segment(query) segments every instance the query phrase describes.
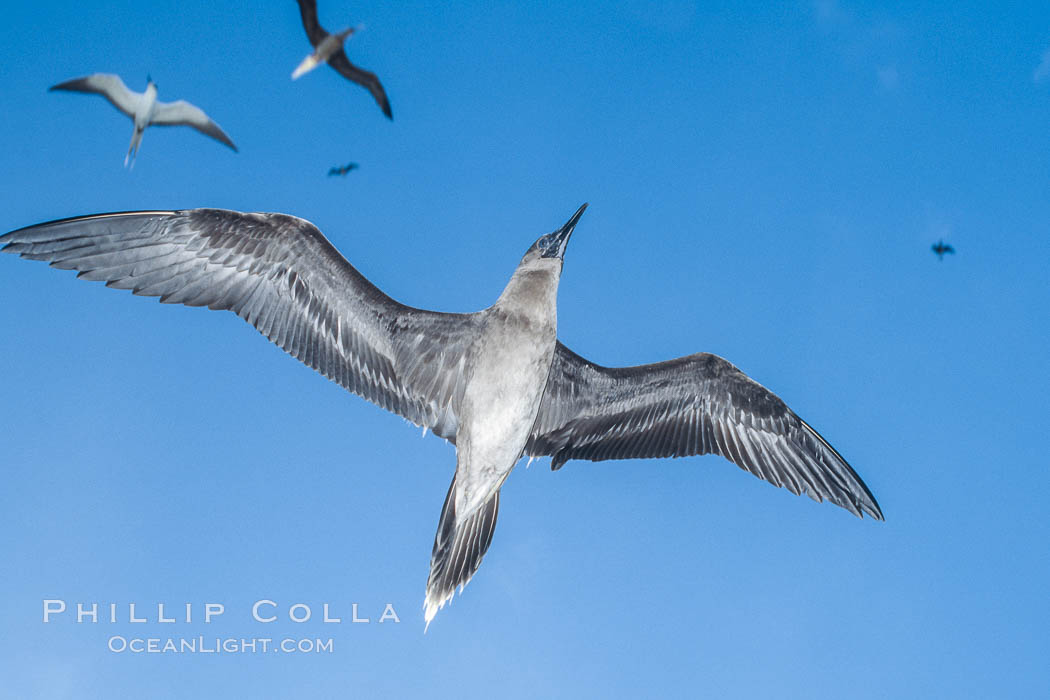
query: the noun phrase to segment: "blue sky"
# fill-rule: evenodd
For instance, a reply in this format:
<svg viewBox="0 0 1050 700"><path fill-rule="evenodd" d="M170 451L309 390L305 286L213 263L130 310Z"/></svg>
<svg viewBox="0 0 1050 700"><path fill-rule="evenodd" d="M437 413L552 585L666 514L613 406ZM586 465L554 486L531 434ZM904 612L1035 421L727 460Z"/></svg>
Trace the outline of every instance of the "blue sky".
<svg viewBox="0 0 1050 700"><path fill-rule="evenodd" d="M320 1L320 22L331 30L363 22L348 46L351 60L381 76L395 116L388 123L367 93L323 67L293 83L288 75L309 50L294 3L39 3L9 8L3 28L2 231L79 213L206 206L291 213L312 220L359 270L402 303L463 312L490 305L530 243L591 202L568 249L559 300L559 337L579 354L606 365L639 364L705 350L722 355L778 394L849 459L882 504L883 524L770 487L717 457L570 464L555 474L542 459L508 479L493 544L476 577L424 634L421 608L434 529L455 462L453 447L348 393L283 354L231 314L157 305L12 256L0 256L0 352L2 356L0 538L0 673L10 697L491 697L948 697L1034 697L1050 695L1048 513L1050 229L1050 10L1035 3L663 3L352 3ZM134 170L121 168L132 124L99 97L46 92L49 85L93 72L117 72L136 91L151 74L163 100L186 99L204 108L241 148L238 154L188 129L147 130ZM111 636L333 638L333 653L196 655L111 653ZM75 624L70 614L42 623L43 599L145 607L222 602L227 612L213 623ZM304 624L252 622L249 608L259 599L311 605L316 618ZM942 237L959 252L939 263L928 247ZM345 179L325 177L329 166L360 163ZM390 602L402 622L374 622ZM317 621L326 601L343 624ZM373 624L348 623L353 602Z"/></svg>

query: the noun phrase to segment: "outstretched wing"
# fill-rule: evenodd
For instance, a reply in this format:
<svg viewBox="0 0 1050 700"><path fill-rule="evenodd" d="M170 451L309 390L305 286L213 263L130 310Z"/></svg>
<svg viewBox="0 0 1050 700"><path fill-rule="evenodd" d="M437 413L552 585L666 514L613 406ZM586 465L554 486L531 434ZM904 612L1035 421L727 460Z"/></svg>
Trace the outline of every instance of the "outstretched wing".
<svg viewBox="0 0 1050 700"><path fill-rule="evenodd" d="M171 103L157 102L149 125L167 126L178 125L190 126L202 133L215 139L225 144L236 152L237 148L232 141L217 124L213 121L199 108L183 99Z"/></svg>
<svg viewBox="0 0 1050 700"><path fill-rule="evenodd" d="M50 91L58 90L91 93L102 95L124 114L132 118L142 99L142 94L133 92L128 89L120 77L114 74L97 73L92 75L64 82L50 87Z"/></svg>
<svg viewBox="0 0 1050 700"><path fill-rule="evenodd" d="M329 33L318 24L317 13L316 0L298 0L303 25L310 42L312 46L316 47Z"/></svg>
<svg viewBox="0 0 1050 700"><path fill-rule="evenodd" d="M315 226L305 220L283 214L245 213L216 209L178 211L146 211L79 217L36 225L0 236L2 251L49 262L56 268L78 270L80 278L107 282L107 286L131 290L138 295L161 297L159 301L233 311L287 352L345 388L454 442L458 423L452 404L462 385L463 362L476 326L476 315L428 312L399 304L381 292L344 259Z"/></svg>
<svg viewBox="0 0 1050 700"><path fill-rule="evenodd" d="M883 516L871 492L845 460L812 428L777 397L721 357L703 353L655 364L624 368L604 368L578 356L559 342L537 418L524 452L532 456L551 456L554 470L570 459L600 460L634 458L678 457L711 453L721 455L756 476L796 494L804 493L817 501L828 500L862 517L863 512L881 521Z"/></svg>
<svg viewBox="0 0 1050 700"><path fill-rule="evenodd" d="M348 79L367 88L385 115L392 120L392 113L389 101L383 87L375 74L357 67L349 61L344 51L340 49L329 58L328 63L335 70Z"/></svg>

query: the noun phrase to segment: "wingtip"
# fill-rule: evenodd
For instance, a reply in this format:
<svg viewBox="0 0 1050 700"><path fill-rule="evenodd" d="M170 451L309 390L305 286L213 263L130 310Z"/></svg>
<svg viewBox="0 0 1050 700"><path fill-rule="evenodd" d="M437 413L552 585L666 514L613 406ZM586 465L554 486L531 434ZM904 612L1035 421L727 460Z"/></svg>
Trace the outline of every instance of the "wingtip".
<svg viewBox="0 0 1050 700"><path fill-rule="evenodd" d="M65 91L70 90L74 83L79 83L87 78L73 78L75 79L66 80L48 87L48 91Z"/></svg>
<svg viewBox="0 0 1050 700"><path fill-rule="evenodd" d="M18 234L24 232L37 226L35 223L34 225L26 226L0 234L0 245L4 245L4 248L0 248L0 251L15 252L15 251L6 249L16 242L16 238Z"/></svg>
<svg viewBox="0 0 1050 700"><path fill-rule="evenodd" d="M851 512L859 518L863 520L865 516L877 521L886 521L880 507L872 495L868 493L866 498L852 499L851 504L852 505Z"/></svg>
<svg viewBox="0 0 1050 700"><path fill-rule="evenodd" d="M848 493L842 494L838 497L829 495L814 499L820 502L825 500L841 507L860 519L867 517L877 521L885 521L880 506L861 481L861 485L867 493L859 494L852 494Z"/></svg>
<svg viewBox="0 0 1050 700"><path fill-rule="evenodd" d="M859 500L857 504L862 511L862 515L865 513L874 520L881 521L885 520L884 516L880 507L874 496L865 484L861 481L864 492Z"/></svg>

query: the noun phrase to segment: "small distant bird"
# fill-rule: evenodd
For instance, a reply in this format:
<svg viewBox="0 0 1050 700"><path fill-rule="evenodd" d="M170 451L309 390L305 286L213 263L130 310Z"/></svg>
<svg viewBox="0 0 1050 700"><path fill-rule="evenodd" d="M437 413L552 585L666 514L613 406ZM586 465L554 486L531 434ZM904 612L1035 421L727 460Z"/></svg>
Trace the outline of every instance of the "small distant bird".
<svg viewBox="0 0 1050 700"><path fill-rule="evenodd" d="M954 254L955 252L954 248L950 245L943 242L940 239L937 243L932 245L932 249L942 262L944 254Z"/></svg>
<svg viewBox="0 0 1050 700"><path fill-rule="evenodd" d="M406 306L387 296L355 269L311 223L293 216L212 209L130 212L71 218L33 226L0 236L2 251L79 272L79 277L171 303L233 311L293 356L348 389L455 444L456 468L439 518L424 601L426 624L474 576L492 540L503 484L521 456L550 456L555 471L571 460L600 460L717 454L771 484L882 521L883 514L867 486L839 453L779 398L723 358L705 352L635 367L604 367L582 358L557 340L557 295L567 244L587 204L582 205L564 225L531 244L495 304L475 313L441 313Z"/></svg>
<svg viewBox="0 0 1050 700"><path fill-rule="evenodd" d="M360 167L355 163L349 163L345 165L332 167L328 172L328 176L345 176L349 172Z"/></svg>
<svg viewBox="0 0 1050 700"><path fill-rule="evenodd" d="M325 62L346 78L368 89L386 116L392 120L392 112L388 98L376 75L357 67L349 61L343 49L344 41L358 29L351 28L332 35L320 26L317 17L316 0L298 0L303 24L310 41L315 50L300 63L290 76L294 80Z"/></svg>
<svg viewBox="0 0 1050 700"><path fill-rule="evenodd" d="M51 91L60 90L101 94L118 109L134 121L134 131L124 165L128 166L130 158L132 167L145 129L149 126L187 125L225 144L236 152L237 148L224 131L200 109L191 103L181 100L169 103L157 101L157 85L147 75L147 86L145 92L137 93L130 90L118 75L98 73L65 82L49 87Z"/></svg>

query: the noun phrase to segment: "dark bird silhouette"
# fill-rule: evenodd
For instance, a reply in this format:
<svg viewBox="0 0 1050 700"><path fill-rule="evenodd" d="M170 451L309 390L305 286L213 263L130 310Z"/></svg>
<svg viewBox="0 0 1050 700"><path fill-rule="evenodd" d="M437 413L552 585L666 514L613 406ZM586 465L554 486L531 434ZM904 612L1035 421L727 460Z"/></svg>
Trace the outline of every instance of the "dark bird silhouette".
<svg viewBox="0 0 1050 700"><path fill-rule="evenodd" d="M944 254L954 254L955 252L954 248L948 244L946 244L940 240L938 242L932 245L932 249L942 262Z"/></svg>
<svg viewBox="0 0 1050 700"><path fill-rule="evenodd" d="M345 176L349 172L358 168L358 164L354 163L349 163L342 166L333 166L328 172L328 176Z"/></svg>
<svg viewBox="0 0 1050 700"><path fill-rule="evenodd" d="M836 450L780 399L720 356L700 353L653 364L619 368L603 367L577 355L557 340L557 293L567 245L586 204L561 227L531 244L495 304L475 313L442 313L404 306L386 295L354 268L310 222L289 215L208 209L131 212L71 218L27 227L0 237L3 251L79 272L79 277L171 303L233 311L285 351L347 389L455 444L457 464L439 519L425 596L426 623L476 572L492 540L503 482L522 456L550 456L553 470L573 459L593 461L716 454L777 487L881 520L882 512L865 483Z"/></svg>
<svg viewBox="0 0 1050 700"><path fill-rule="evenodd" d="M351 28L332 35L320 26L317 17L316 0L298 0L304 28L311 43L315 50L301 62L292 74L292 80L326 62L339 73L351 81L367 88L371 93L386 116L392 120L392 111L386 94L376 75L357 67L348 60L343 48L345 40L358 29Z"/></svg>

